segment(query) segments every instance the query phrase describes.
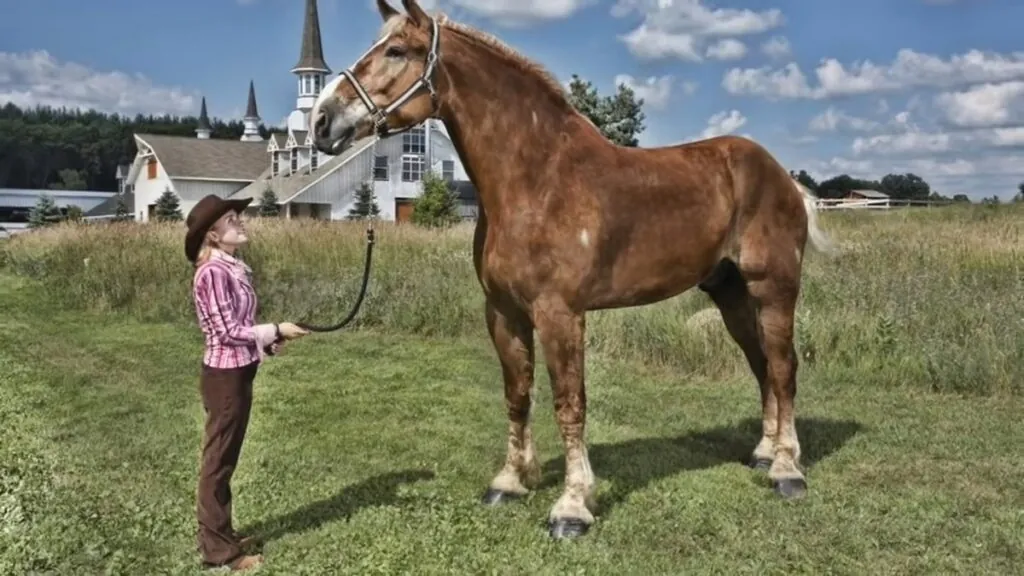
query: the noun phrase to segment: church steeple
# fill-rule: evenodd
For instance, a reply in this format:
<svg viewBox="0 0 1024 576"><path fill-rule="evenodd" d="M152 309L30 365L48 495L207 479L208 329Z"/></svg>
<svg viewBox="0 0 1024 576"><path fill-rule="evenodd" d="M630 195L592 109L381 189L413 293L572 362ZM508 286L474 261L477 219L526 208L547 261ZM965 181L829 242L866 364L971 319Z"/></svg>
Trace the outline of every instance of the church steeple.
<svg viewBox="0 0 1024 576"><path fill-rule="evenodd" d="M263 139L259 132L259 127L260 119L257 108L253 80L250 81L246 114L243 120L244 130L240 141L262 141Z"/></svg>
<svg viewBox="0 0 1024 576"><path fill-rule="evenodd" d="M290 72L298 76L298 96L296 102L296 110L289 118L288 126L295 130L305 130L308 123L308 114L312 107L318 94L326 84L325 77L331 74L331 70L324 60L317 4L316 0L305 0L305 16L299 60Z"/></svg>
<svg viewBox="0 0 1024 576"><path fill-rule="evenodd" d="M327 75L332 72L324 60L322 46L320 25L316 0L306 0L305 17L299 61L291 70L294 74L299 71L317 71Z"/></svg>
<svg viewBox="0 0 1024 576"><path fill-rule="evenodd" d="M195 130L198 139L209 139L212 131L208 116L205 97L202 98L201 109L197 127Z"/></svg>

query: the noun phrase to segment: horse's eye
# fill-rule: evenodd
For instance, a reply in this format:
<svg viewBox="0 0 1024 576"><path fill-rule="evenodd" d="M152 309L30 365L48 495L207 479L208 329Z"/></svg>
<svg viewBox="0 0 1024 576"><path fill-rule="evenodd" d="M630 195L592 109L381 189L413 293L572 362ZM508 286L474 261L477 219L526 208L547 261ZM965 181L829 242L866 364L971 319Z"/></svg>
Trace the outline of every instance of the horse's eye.
<svg viewBox="0 0 1024 576"><path fill-rule="evenodd" d="M405 48L397 46L392 46L387 49L385 54L387 57L391 57L395 58L404 56L406 52Z"/></svg>

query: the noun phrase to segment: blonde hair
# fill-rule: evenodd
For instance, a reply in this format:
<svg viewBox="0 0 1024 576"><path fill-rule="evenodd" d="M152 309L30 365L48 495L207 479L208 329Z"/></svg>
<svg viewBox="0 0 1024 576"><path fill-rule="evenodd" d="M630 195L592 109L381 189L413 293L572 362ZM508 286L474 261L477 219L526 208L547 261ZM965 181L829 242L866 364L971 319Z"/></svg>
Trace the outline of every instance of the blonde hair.
<svg viewBox="0 0 1024 576"><path fill-rule="evenodd" d="M204 238L203 242L198 252L195 262L195 267L197 268L209 260L212 255L213 251L216 247L214 242L210 240L208 233Z"/></svg>

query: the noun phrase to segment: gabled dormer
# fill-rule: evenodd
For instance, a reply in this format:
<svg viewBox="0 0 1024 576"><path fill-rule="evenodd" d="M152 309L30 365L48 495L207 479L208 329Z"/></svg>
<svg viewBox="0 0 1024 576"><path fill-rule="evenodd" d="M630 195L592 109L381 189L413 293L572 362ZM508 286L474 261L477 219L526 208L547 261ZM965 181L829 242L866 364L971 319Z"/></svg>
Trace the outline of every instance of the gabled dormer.
<svg viewBox="0 0 1024 576"><path fill-rule="evenodd" d="M289 132L285 147L289 149L294 148L304 148L311 147L312 143L308 131L294 130Z"/></svg>
<svg viewBox="0 0 1024 576"><path fill-rule="evenodd" d="M271 156L271 176L277 176L281 171L282 154L288 154L284 149L287 139L287 135L280 133L271 133L268 142L267 151Z"/></svg>

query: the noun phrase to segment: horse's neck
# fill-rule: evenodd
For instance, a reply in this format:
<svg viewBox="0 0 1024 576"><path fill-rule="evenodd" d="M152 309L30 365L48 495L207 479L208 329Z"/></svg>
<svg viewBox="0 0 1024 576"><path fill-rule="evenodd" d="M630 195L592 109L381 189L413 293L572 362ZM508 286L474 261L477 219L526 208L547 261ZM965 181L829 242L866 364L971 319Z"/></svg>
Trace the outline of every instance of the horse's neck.
<svg viewBox="0 0 1024 576"><path fill-rule="evenodd" d="M568 124L581 118L567 103L551 93L544 80L487 48L476 46L473 41L452 32L448 44L456 48L442 57L447 77L448 104L442 118L467 171L477 187L481 207L486 212L493 211L509 198L498 197L510 193L530 195L534 190L507 190L511 184L528 185L541 177L541 169L563 145L562 133Z"/></svg>

